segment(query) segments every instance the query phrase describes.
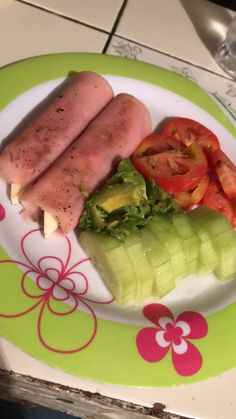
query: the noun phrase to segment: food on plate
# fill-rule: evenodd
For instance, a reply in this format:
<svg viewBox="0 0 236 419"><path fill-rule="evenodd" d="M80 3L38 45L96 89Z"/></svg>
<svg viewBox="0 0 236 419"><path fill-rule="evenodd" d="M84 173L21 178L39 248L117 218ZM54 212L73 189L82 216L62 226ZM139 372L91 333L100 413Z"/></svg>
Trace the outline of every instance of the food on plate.
<svg viewBox="0 0 236 419"><path fill-rule="evenodd" d="M90 124L86 129L57 160L37 181L23 192L21 201L25 209L30 216L37 218L42 211L50 218L49 224L54 221L54 230L58 225L64 234L77 226L82 212L85 200L96 190L101 187L104 183L114 172L121 159L130 156L144 137L151 133L151 117L145 105L132 95L123 93L116 96L106 107Z"/></svg>
<svg viewBox="0 0 236 419"><path fill-rule="evenodd" d="M210 159L212 164L220 183L223 190L229 199L236 200L236 167L231 161L225 154L222 150L218 149L210 154Z"/></svg>
<svg viewBox="0 0 236 419"><path fill-rule="evenodd" d="M0 155L0 177L12 185L11 195L13 203L18 201L18 195L22 187L33 181L41 175L72 142L84 129L88 124L108 103L113 97L113 90L109 83L101 76L92 72L83 71L72 76L64 87L62 87L55 97L39 112L23 130L23 131L8 144L4 148Z"/></svg>
<svg viewBox="0 0 236 419"><path fill-rule="evenodd" d="M188 118L183 118L177 117L169 120L163 127L161 132L152 134L143 140L135 151L132 156L132 161L136 169L145 176L146 179L151 178L175 199L180 208L186 211L197 205L206 205L225 215L234 228L236 225L236 167L233 162L229 159L221 149L219 141L215 134L198 122Z"/></svg>
<svg viewBox="0 0 236 419"><path fill-rule="evenodd" d="M188 146L183 145L178 141L167 137L162 134L153 134L149 137L144 139L134 154L132 158L133 163L137 170L141 172L146 178L151 178L167 192L182 192L196 187L207 170L207 160L202 149L197 143L193 143Z"/></svg>
<svg viewBox="0 0 236 419"><path fill-rule="evenodd" d="M196 231L203 229L209 236L216 254L216 265L212 268L217 278L223 281L234 278L236 275L236 233L230 224L224 216L216 211L204 206L201 206L189 212L188 215L195 223ZM209 254L208 264L211 256L211 264L214 256ZM199 231L199 238L201 234ZM213 264L214 266L215 260Z"/></svg>
<svg viewBox="0 0 236 419"><path fill-rule="evenodd" d="M95 192L90 199L86 201L84 210L81 217L79 226L83 230L98 232L108 232L112 236L121 239L135 232L147 223L153 215L158 214L170 215L174 212L179 212L179 208L171 198L152 180L145 181L144 177L138 172L137 172L128 158L122 160L118 166L116 173L106 182L102 189Z"/></svg>
<svg viewBox="0 0 236 419"><path fill-rule="evenodd" d="M185 277L191 273L203 274L213 272L220 281L227 281L236 276L236 233L230 224L223 215L205 206L201 206L186 213L175 214L169 219L159 216L154 216L143 229L121 240L114 238L107 234L95 233L88 231L84 231L80 234L79 241L83 249L91 259L106 285L120 306L143 302L149 298L161 298L175 288L179 279Z"/></svg>
<svg viewBox="0 0 236 419"><path fill-rule="evenodd" d="M199 250L200 240L189 218L183 213L178 214L174 214L171 219L174 229L178 234L180 236L186 262L186 275L198 272L199 260L199 256L200 248Z"/></svg>
<svg viewBox="0 0 236 419"><path fill-rule="evenodd" d="M174 138L187 146L193 143L196 143L202 147L204 151L208 152L219 148L220 146L219 140L215 134L203 125L193 119L180 117L171 118L164 126L161 132L166 135Z"/></svg>
<svg viewBox="0 0 236 419"><path fill-rule="evenodd" d="M218 180L219 179L214 178L210 179L206 192L201 201L202 204L207 206L217 211L222 213L228 220L232 225L236 227L236 220L233 208L231 202L224 192Z"/></svg>
<svg viewBox="0 0 236 419"><path fill-rule="evenodd" d="M209 178L208 174L205 174L201 179L198 184L195 188L186 190L181 192L176 192L173 194L173 198L177 203L183 210L187 210L200 203L204 196L205 196L209 183Z"/></svg>

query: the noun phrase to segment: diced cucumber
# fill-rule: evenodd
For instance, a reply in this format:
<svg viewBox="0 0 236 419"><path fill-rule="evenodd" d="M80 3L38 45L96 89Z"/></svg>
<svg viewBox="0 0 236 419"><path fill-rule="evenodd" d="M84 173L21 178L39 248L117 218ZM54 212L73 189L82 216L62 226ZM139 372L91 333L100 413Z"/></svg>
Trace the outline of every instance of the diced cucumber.
<svg viewBox="0 0 236 419"><path fill-rule="evenodd" d="M153 296L160 298L162 297L172 290L175 286L173 269L169 253L165 248L152 233L152 232L145 228L140 231L143 248L146 254L154 269L155 277L154 281Z"/></svg>
<svg viewBox="0 0 236 419"><path fill-rule="evenodd" d="M165 247L161 244L151 231L146 228L144 228L140 230L140 234L144 251L148 257L151 263L154 268L161 265L169 260L170 260L170 256L168 252Z"/></svg>
<svg viewBox="0 0 236 419"><path fill-rule="evenodd" d="M182 213L184 214L179 214L173 215L172 219L172 223L175 230L179 236L182 240L182 244L185 254L187 265L187 270L186 274L190 274L196 272L198 264L199 255L200 247L200 241L191 224L189 219L186 214Z"/></svg>
<svg viewBox="0 0 236 419"><path fill-rule="evenodd" d="M215 250L210 236L208 232L202 227L200 217L199 219L192 216L193 211L190 211L188 215L192 225L196 232L199 238L200 242L199 263L198 262L197 273L200 274L206 274L212 272L216 266L217 262L217 254Z"/></svg>
<svg viewBox="0 0 236 419"><path fill-rule="evenodd" d="M173 289L175 288L174 273L173 267L172 266L171 261L167 261L167 262L155 268L154 296L160 298L164 296L168 293Z"/></svg>
<svg viewBox="0 0 236 419"><path fill-rule="evenodd" d="M183 240L182 244L184 248L187 262L190 262L194 260L198 260L199 258L200 241L197 235L195 235L193 236L188 238L184 240Z"/></svg>
<svg viewBox="0 0 236 419"><path fill-rule="evenodd" d="M134 269L137 281L136 296L136 301L141 302L152 296L153 291L154 279L154 270L148 258L145 253L143 248L140 234L136 233L131 236L127 237L124 241L124 245L133 268Z"/></svg>
<svg viewBox="0 0 236 419"><path fill-rule="evenodd" d="M81 246L89 257L90 257L98 272L104 281L107 287L115 298L119 305L124 305L136 299L136 278L135 273L123 244L120 241L104 235L87 232L81 232L79 241ZM116 241L117 246L114 247Z"/></svg>
<svg viewBox="0 0 236 419"><path fill-rule="evenodd" d="M173 215L171 220L173 225L175 229L178 233L181 238L185 239L191 237L195 235L194 229L193 229L189 220L186 214L185 213L181 213L179 214L175 214Z"/></svg>
<svg viewBox="0 0 236 419"><path fill-rule="evenodd" d="M114 293L112 293L112 286L111 289L111 294L115 297L118 304L124 305L131 301L136 301L137 284L135 272L124 247L120 245L120 247L113 249L109 250L106 254L111 268L115 275L115 279L113 287ZM107 281L105 280L108 287L113 278L113 276L106 275ZM117 282L119 285L116 290L116 286Z"/></svg>
<svg viewBox="0 0 236 419"><path fill-rule="evenodd" d="M185 276L187 271L187 264L183 247L182 242L169 221L169 223L161 217L154 217L147 225L147 227L166 249L169 253L174 271L175 275L175 280L176 280Z"/></svg>
<svg viewBox="0 0 236 419"><path fill-rule="evenodd" d="M209 270L210 266L219 280L227 280L236 276L236 233L228 221L225 216L207 207L199 207L190 212L189 216L195 226L197 224L200 231L200 225L205 232L201 232L202 241L206 234L208 234L212 244L212 248L205 240L201 253L202 261L200 273L204 272L204 266Z"/></svg>
<svg viewBox="0 0 236 419"><path fill-rule="evenodd" d="M218 278L223 281L236 277L236 232L232 229L218 235L219 236L214 237L213 244L216 250L218 258L217 264L214 270L214 272Z"/></svg>
<svg viewBox="0 0 236 419"><path fill-rule="evenodd" d="M121 244L120 240L117 239L107 234L90 233L94 235L92 237L94 238L95 242L99 244L99 248L100 246L104 251L108 251L115 248L119 247ZM81 233L82 236L85 233Z"/></svg>
<svg viewBox="0 0 236 419"><path fill-rule="evenodd" d="M211 237L213 237L223 232L231 230L232 228L226 217L219 213L205 206L200 206L196 208L189 212L190 219L196 219L194 220L200 222L203 228L209 233Z"/></svg>

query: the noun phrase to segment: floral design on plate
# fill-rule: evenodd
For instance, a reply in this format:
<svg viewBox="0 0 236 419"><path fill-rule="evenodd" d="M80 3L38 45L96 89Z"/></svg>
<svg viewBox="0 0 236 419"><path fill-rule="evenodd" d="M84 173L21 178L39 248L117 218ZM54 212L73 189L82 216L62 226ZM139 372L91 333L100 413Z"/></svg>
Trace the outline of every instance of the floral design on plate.
<svg viewBox="0 0 236 419"><path fill-rule="evenodd" d="M109 304L114 300L108 299L108 301L97 301L89 298L89 291L92 283L83 272L82 266L90 260L85 258L71 264L72 246L68 237L63 237L66 252L63 252L63 258L53 255L46 255L38 258L37 263L33 262L27 248L30 244L33 245L30 241L36 235L41 231L37 229L28 232L22 237L20 245L21 251L25 261L20 261L8 259L0 260L0 266L6 264L17 264L23 271L20 280L21 291L28 300L27 308L17 313L0 313L0 317L11 319L27 315L34 310L39 309L37 324L37 335L42 345L48 350L59 353L68 354L78 352L89 346L96 336L98 323L97 317L93 308L93 304ZM51 316L57 319L56 327L60 328L60 319L71 316L75 312L82 312L86 312L91 315L90 331L86 331L85 336L82 336L82 343L78 346L67 349L63 349L50 345L44 336L44 332L47 331L47 323ZM70 327L70 318L63 330L66 334L66 329ZM63 336L61 340L63 345ZM9 286L9 294L11 290ZM77 330L74 335L77 335Z"/></svg>
<svg viewBox="0 0 236 419"><path fill-rule="evenodd" d="M154 327L146 327L139 331L136 340L137 347L140 354L146 362L159 362L166 356L169 350L171 350L173 364L177 373L182 376L189 376L197 373L201 368L203 360L200 351L189 341L192 339L200 339L206 336L208 330L208 326L204 317L197 312L187 311L180 314L175 319L170 309L163 305L154 303L144 306L143 313L146 318L156 326Z"/></svg>
<svg viewBox="0 0 236 419"><path fill-rule="evenodd" d="M0 221L4 220L5 216L6 215L4 206L1 204L0 205Z"/></svg>

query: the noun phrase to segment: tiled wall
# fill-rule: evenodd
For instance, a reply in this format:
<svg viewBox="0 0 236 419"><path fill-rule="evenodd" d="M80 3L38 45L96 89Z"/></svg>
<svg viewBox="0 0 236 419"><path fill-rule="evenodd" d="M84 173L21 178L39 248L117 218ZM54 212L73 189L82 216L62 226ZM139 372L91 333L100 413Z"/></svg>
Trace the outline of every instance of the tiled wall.
<svg viewBox="0 0 236 419"><path fill-rule="evenodd" d="M227 104L236 108L236 84L219 67L214 59L214 54L219 43L225 36L227 26L235 12L205 0L30 0L0 0L0 66L31 56L59 52L93 52L119 55L148 62L165 67L195 81L204 88L209 89Z"/></svg>

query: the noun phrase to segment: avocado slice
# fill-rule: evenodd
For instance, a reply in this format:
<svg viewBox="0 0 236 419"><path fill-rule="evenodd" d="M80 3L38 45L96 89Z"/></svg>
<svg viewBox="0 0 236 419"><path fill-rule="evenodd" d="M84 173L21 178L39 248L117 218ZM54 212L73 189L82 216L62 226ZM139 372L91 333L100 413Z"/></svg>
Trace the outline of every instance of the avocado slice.
<svg viewBox="0 0 236 419"><path fill-rule="evenodd" d="M135 206L139 206L142 200L143 194L139 187L131 184L122 184L115 186L117 187L108 189L99 194L99 195L92 205L90 210L91 212L92 222L94 227L102 229L106 226L106 221L104 217L104 212L110 215L114 211L124 207L133 205Z"/></svg>
<svg viewBox="0 0 236 419"><path fill-rule="evenodd" d="M85 203L84 210L81 216L79 224L79 228L86 231L90 231L108 233L117 239L122 240L130 234L138 231L156 214L162 214L179 212L179 210L168 195L151 179L145 180L143 176L135 169L129 159L123 159L118 166L115 174L107 181L102 189L95 192Z"/></svg>
<svg viewBox="0 0 236 419"><path fill-rule="evenodd" d="M130 184L120 184L122 185L117 185L115 189L109 190L104 191L100 196L96 202L95 205L101 208L110 214L114 211L123 207L132 205L139 206L141 203L143 195L143 191L137 186Z"/></svg>

